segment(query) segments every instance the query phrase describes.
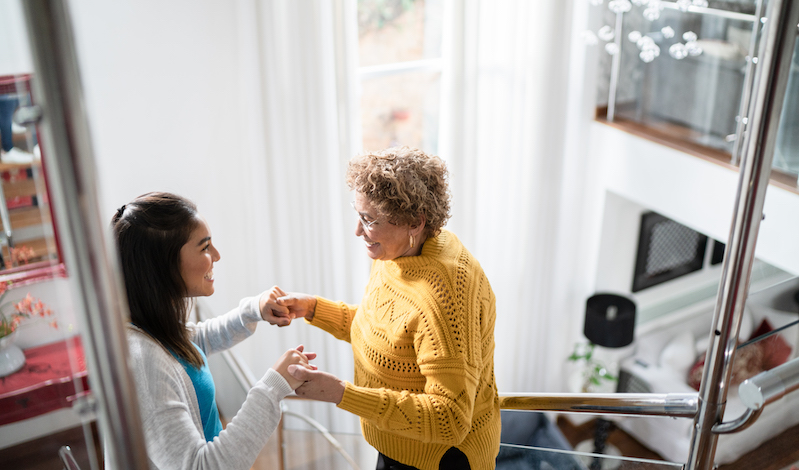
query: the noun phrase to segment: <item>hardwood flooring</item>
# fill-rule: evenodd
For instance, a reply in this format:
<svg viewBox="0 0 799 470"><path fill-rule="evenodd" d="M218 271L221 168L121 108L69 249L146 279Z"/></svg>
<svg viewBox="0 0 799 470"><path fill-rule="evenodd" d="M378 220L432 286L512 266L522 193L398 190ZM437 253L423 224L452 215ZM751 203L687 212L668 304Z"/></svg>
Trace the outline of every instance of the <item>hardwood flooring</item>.
<svg viewBox="0 0 799 470"><path fill-rule="evenodd" d="M59 449L63 446L69 446L76 461L81 469L91 469L88 448L82 427L75 427L34 440L22 443L15 446L0 450L0 467L4 470L62 470L64 467L58 455ZM102 449L97 438L95 446L97 462L102 462ZM95 425L90 425L92 433L97 436Z"/></svg>
<svg viewBox="0 0 799 470"><path fill-rule="evenodd" d="M718 466L718 470L799 470L799 425L796 425L743 456L735 462ZM624 431L614 427L609 434L608 441L620 450L624 456L657 460L663 460L659 454L644 446ZM558 426L573 447L584 440L593 438L596 420L590 421L578 426L573 425L569 420L562 416L557 421Z"/></svg>

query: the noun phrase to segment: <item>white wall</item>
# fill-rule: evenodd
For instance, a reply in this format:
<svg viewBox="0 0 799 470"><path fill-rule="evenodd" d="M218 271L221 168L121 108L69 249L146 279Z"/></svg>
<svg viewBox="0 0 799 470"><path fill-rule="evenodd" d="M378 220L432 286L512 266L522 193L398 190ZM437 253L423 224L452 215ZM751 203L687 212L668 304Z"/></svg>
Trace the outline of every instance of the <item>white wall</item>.
<svg viewBox="0 0 799 470"><path fill-rule="evenodd" d="M24 73L32 72L32 61L27 41L24 18L22 12L21 4L15 0L0 0L0 17L2 25L0 29L0 69L0 75L6 75Z"/></svg>
<svg viewBox="0 0 799 470"><path fill-rule="evenodd" d="M99 177L101 206L109 221L116 208L144 192L156 190L172 191L194 200L209 223L215 243L223 259L214 267L218 294L207 300L212 307L220 312L233 305L244 295L253 294L270 286L256 286L247 275L248 255L257 239L251 224L252 169L248 167L247 104L247 91L241 80L244 59L236 8L229 2L189 1L109 2L88 0L70 3Z"/></svg>
<svg viewBox="0 0 799 470"><path fill-rule="evenodd" d="M642 207L653 210L722 242L726 242L731 228L739 175L736 170L700 159L599 123L593 123L591 137L591 148L595 149L593 153L603 161L601 176L605 190L620 196ZM771 185L767 191L764 209L765 218L761 223L757 242L756 257L788 272L799 274L799 246L791 235L799 229L799 195Z"/></svg>

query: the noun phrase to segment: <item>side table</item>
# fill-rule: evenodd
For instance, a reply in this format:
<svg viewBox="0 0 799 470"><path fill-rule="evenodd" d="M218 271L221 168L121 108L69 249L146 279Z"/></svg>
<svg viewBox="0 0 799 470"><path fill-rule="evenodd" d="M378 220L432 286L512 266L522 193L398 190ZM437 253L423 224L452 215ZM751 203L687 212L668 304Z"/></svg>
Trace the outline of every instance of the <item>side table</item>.
<svg viewBox="0 0 799 470"><path fill-rule="evenodd" d="M83 348L79 336L74 336L64 340L24 350L26 364L18 371L0 379L0 426L30 418L63 408L70 408L76 398L88 392L89 388ZM80 382L80 386L76 386L76 382Z"/></svg>

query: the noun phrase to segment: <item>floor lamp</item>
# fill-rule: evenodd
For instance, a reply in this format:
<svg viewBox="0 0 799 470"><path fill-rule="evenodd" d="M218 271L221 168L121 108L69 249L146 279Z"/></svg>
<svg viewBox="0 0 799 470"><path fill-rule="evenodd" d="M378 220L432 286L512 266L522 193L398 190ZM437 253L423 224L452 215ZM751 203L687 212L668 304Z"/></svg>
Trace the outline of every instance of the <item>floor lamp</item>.
<svg viewBox="0 0 799 470"><path fill-rule="evenodd" d="M602 348L613 349L623 348L632 344L634 337L636 306L634 302L626 297L614 294L603 293L593 295L587 299L586 306L584 328L584 335L593 344L598 347L596 351L612 358L614 372L618 377L617 363L619 358L610 351L602 351ZM607 442L608 435L613 430L613 424L606 419L597 418L593 444L593 454L610 454ZM603 461L597 457L593 457L589 464L590 470L596 470L615 467L611 465L603 465ZM614 448L614 454L618 454L618 450Z"/></svg>

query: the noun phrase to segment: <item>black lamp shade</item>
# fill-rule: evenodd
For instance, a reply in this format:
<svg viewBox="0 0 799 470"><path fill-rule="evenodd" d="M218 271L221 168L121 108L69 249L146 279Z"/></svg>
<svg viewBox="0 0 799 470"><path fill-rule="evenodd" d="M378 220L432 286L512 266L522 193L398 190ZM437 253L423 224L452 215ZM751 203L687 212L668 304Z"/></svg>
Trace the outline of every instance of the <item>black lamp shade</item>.
<svg viewBox="0 0 799 470"><path fill-rule="evenodd" d="M626 346L632 343L634 334L636 307L633 301L625 297L612 294L595 294L586 301L586 309L584 329L584 335L593 343L600 346L611 348L618 348Z"/></svg>

